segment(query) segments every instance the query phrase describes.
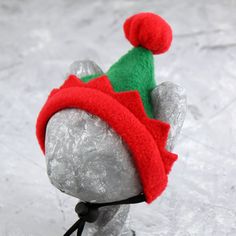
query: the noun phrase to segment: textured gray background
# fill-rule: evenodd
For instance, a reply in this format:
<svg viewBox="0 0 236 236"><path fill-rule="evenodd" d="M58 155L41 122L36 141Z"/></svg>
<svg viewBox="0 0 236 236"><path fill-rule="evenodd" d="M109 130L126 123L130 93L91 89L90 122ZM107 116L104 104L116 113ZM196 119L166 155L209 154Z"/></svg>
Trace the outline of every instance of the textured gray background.
<svg viewBox="0 0 236 236"><path fill-rule="evenodd" d="M234 122L236 118L236 66L236 1L223 0L147 1L124 0L120 1L73 1L69 0L59 1L48 0L42 1L9 1L0 0L0 145L0 235L17 236L41 236L45 235L56 236L61 235L76 218L73 210L76 200L59 192L50 183L46 174L45 161L35 139L34 128L37 114L51 88L60 85L69 66L76 59L92 59L105 70L130 48L130 44L124 39L121 25L126 17L139 11L151 11L161 14L172 25L174 32L174 42L169 53L156 57L157 83L167 80L177 83L186 88L188 95L188 116L175 151L181 155L170 176L169 187L165 194L151 205L142 204L132 207L132 224L140 236L206 236L236 236L236 126Z"/></svg>

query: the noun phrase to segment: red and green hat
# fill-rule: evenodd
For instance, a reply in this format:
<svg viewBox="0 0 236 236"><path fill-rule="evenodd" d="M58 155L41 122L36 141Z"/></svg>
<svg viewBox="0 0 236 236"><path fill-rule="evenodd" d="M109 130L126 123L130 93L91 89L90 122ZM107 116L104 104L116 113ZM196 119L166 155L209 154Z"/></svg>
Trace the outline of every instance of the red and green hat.
<svg viewBox="0 0 236 236"><path fill-rule="evenodd" d="M155 87L153 54L159 54L163 53L169 49L172 39L172 32L170 27L166 21L159 16L152 13L139 13L127 19L124 25L124 31L126 37L134 47L128 53L123 56L109 69L107 73L78 78L74 75L70 75L61 87L52 90L37 119L36 130L38 141L43 152L45 153L45 137L46 127L49 120L56 112L68 108L78 108L90 113L99 117L115 130L118 135L120 135L129 148L136 167L139 174L146 200L149 203L159 196L167 186L167 176L174 162L177 158L177 155L170 152L165 149L170 125L153 118L153 110L151 100L151 92Z"/></svg>

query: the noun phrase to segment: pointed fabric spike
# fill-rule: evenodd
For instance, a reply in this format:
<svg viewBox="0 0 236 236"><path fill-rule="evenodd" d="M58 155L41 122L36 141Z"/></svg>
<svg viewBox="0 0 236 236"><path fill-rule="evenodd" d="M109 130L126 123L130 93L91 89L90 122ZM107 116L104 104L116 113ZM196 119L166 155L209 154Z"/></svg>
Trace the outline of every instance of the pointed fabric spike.
<svg viewBox="0 0 236 236"><path fill-rule="evenodd" d="M149 131L153 136L159 148L164 165L166 173L167 174L169 173L173 164L177 159L177 155L170 152L166 150L166 145L168 137L169 129L170 129L170 125L166 123L159 120L157 120L149 119L146 126L149 130Z"/></svg>
<svg viewBox="0 0 236 236"><path fill-rule="evenodd" d="M110 94L114 92L114 91L110 82L107 76L102 76L92 80L88 82L84 82L78 78L74 75L69 75L68 79L66 79L64 83L60 88L61 89L73 87L84 87L95 88L103 92Z"/></svg>
<svg viewBox="0 0 236 236"><path fill-rule="evenodd" d="M86 87L95 88L101 91L109 94L114 93L114 91L112 87L111 83L108 78L108 77L104 75L95 79L90 80L88 83L84 83L86 84Z"/></svg>
<svg viewBox="0 0 236 236"><path fill-rule="evenodd" d="M167 151L168 150L162 150L161 152L160 150L162 158L164 165L166 173L167 174L169 174L174 163L178 158L178 155L175 154Z"/></svg>
<svg viewBox="0 0 236 236"><path fill-rule="evenodd" d="M49 98L56 94L56 93L61 90L57 89L53 89L50 93L48 97Z"/></svg>
<svg viewBox="0 0 236 236"><path fill-rule="evenodd" d="M165 148L167 140L170 127L171 126L167 123L160 121L161 120L148 119L146 126L151 134L152 134L157 143L160 149L160 147L161 147Z"/></svg>
<svg viewBox="0 0 236 236"><path fill-rule="evenodd" d="M83 84L83 82L78 79L75 75L69 75L69 77L68 77L60 88L66 88L79 86Z"/></svg>
<svg viewBox="0 0 236 236"><path fill-rule="evenodd" d="M169 128L170 130L170 125L161 121L158 120L148 119L146 126L151 134L152 134L159 148L162 160L165 168L166 173L167 175L170 171L173 164L177 159L177 155L167 151L165 147L166 147L166 143L168 138Z"/></svg>
<svg viewBox="0 0 236 236"><path fill-rule="evenodd" d="M128 92L123 92L115 93L114 92L113 97L127 108L138 118L141 120L142 120L147 117L143 106L141 98L138 92L136 91L132 91Z"/></svg>

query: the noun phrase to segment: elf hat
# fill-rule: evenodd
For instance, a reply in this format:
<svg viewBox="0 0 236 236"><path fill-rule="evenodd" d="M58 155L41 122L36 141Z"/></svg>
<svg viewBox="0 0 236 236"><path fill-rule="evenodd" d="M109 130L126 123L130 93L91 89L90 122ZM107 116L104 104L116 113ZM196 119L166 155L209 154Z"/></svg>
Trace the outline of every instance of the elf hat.
<svg viewBox="0 0 236 236"><path fill-rule="evenodd" d="M70 75L60 88L52 90L38 117L36 127L36 133L41 149L45 154L45 136L47 123L54 114L59 111L68 108L76 108L84 110L99 117L115 130L121 137L127 145L131 154L140 177L146 202L150 203L162 193L167 184L167 176L170 171L173 164L177 159L177 155L167 151L165 148L167 140L169 128L169 124L153 119L153 115L150 92L156 87L154 76L154 69L153 54L158 54L163 53L169 49L172 38L172 32L168 23L159 16L152 13L139 13L127 19L124 24L124 31L126 37L134 47L127 54L122 57L110 68L106 74L88 76L82 78L78 78L74 75Z"/></svg>

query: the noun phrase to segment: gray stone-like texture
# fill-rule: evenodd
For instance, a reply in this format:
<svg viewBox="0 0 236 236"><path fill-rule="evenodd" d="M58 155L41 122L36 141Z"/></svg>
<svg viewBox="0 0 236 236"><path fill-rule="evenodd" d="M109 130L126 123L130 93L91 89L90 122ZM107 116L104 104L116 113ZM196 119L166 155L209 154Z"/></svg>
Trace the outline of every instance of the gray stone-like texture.
<svg viewBox="0 0 236 236"><path fill-rule="evenodd" d="M83 201L104 203L105 202L111 202L126 199L137 195L142 192L142 189L138 174L134 166L133 161L126 145L118 135L103 121L98 117L90 114L85 111L77 109L65 109L55 114L49 121L47 127L45 146L46 151L47 169L48 174L51 181L58 189Z"/></svg>

